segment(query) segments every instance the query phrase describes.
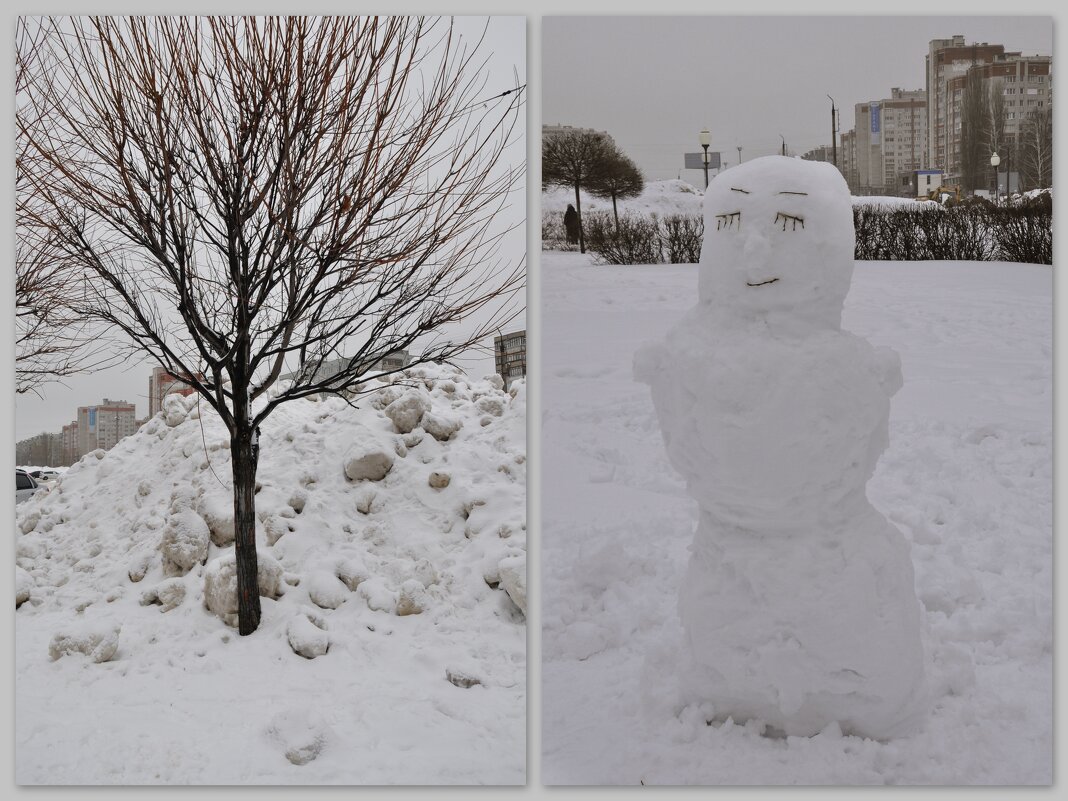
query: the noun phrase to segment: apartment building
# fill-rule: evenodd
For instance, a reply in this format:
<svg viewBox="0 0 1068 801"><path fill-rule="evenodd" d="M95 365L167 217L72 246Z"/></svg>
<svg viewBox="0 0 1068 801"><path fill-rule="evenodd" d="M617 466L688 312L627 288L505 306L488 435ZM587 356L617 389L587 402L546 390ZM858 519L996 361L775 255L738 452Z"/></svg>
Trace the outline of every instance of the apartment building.
<svg viewBox="0 0 1068 801"><path fill-rule="evenodd" d="M524 329L494 337L495 370L504 380L506 390L510 387L513 381L526 375L526 333Z"/></svg>
<svg viewBox="0 0 1068 801"><path fill-rule="evenodd" d="M905 90L895 87L888 98L855 104L856 121L855 130L856 189L861 194L882 194L897 195L910 194L914 171L924 166L927 103L925 90Z"/></svg>
<svg viewBox="0 0 1068 801"><path fill-rule="evenodd" d="M105 398L101 404L79 407L77 414L77 429L78 457L97 449L109 450L122 438L136 432L138 427L135 405L122 400L113 400Z"/></svg>

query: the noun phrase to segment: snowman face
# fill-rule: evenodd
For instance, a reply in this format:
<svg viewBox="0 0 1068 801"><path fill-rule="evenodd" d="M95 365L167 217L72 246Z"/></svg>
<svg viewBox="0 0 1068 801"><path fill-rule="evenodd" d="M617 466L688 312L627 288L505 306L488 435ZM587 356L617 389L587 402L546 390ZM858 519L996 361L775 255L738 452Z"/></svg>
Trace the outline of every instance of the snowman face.
<svg viewBox="0 0 1068 801"><path fill-rule="evenodd" d="M842 176L832 165L778 156L755 159L724 172L711 183L705 197L704 219L705 231L701 259L699 292L702 302L727 308L744 316L785 317L811 328L840 327L842 305L852 279L854 239L850 193Z"/></svg>

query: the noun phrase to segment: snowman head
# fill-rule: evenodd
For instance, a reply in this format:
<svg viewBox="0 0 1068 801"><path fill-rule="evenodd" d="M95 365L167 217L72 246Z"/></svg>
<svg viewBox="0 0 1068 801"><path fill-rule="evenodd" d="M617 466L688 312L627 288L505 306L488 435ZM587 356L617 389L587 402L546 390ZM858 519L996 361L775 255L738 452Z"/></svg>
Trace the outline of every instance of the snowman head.
<svg viewBox="0 0 1068 801"><path fill-rule="evenodd" d="M699 295L702 303L723 309L728 317L756 318L797 331L840 328L842 308L852 277L855 241L850 194L844 178L832 164L778 156L753 159L718 175L711 183L704 198L704 239L700 262Z"/></svg>

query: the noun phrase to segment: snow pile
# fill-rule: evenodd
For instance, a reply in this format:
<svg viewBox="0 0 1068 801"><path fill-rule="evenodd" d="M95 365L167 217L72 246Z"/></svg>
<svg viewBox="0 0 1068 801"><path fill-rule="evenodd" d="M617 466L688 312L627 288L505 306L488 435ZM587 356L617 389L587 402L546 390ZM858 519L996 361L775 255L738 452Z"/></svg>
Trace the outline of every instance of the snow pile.
<svg viewBox="0 0 1068 801"><path fill-rule="evenodd" d="M660 181L647 182L642 193L638 197L617 199L618 213L636 213L646 216L656 214L662 217L674 215L701 215L703 193L688 182L676 179ZM542 218L558 221L562 230L562 220L568 204L574 205L575 197L573 188L553 186L542 193ZM612 201L591 195L584 191L580 191L582 213L597 212L612 213Z"/></svg>
<svg viewBox="0 0 1068 801"><path fill-rule="evenodd" d="M833 723L815 737L779 736L761 721L720 720L711 704L680 699L677 684L684 635L677 610L698 516L684 481L669 461L648 388L633 381L631 354L649 339L664 336L694 304L695 264L590 268L591 258L577 253L542 253L543 339L541 585L543 637L543 777L550 784L866 784L1041 784L1053 781L1053 597L1052 270L1038 265L982 262L857 262L842 318L843 328L900 353L905 382L890 405L889 445L866 488L872 505L899 527L911 546L917 594L923 606L930 710L917 733L883 742L847 734ZM794 552L783 544L774 569L788 573ZM864 611L842 604L843 625Z"/></svg>
<svg viewBox="0 0 1068 801"><path fill-rule="evenodd" d="M852 275L854 246L848 190L839 172L829 165L773 156L751 161L714 180L707 193L698 303L664 339L640 349L635 360L636 378L650 385L668 455L701 509L692 555L680 597L680 613L695 666L683 680L696 700L710 702L718 719L759 719L791 735L815 735L833 722L844 731L882 738L910 731L923 711L923 666L919 607L913 587L913 570L905 540L869 503L864 490L886 445L890 398L902 385L898 356L840 329L842 308Z"/></svg>
<svg viewBox="0 0 1068 801"><path fill-rule="evenodd" d="M339 398L301 400L281 406L262 426L256 504L263 623L251 637L237 636L229 437L218 418L193 397L169 396L161 413L110 451L91 454L67 471L51 492L19 505L16 556L17 782L26 783L267 783L508 783L524 781L525 705L525 584L515 574L525 574L525 384L518 382L506 393L496 375L477 381L447 366L409 369L393 383L373 381L354 409ZM465 688L447 679L457 670L476 679Z"/></svg>

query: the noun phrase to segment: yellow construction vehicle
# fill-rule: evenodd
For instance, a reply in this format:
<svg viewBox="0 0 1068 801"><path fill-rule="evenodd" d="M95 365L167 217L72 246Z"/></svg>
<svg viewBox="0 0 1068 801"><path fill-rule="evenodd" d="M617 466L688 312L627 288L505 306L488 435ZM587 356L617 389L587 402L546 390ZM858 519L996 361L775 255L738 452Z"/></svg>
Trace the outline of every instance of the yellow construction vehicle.
<svg viewBox="0 0 1068 801"><path fill-rule="evenodd" d="M936 201L940 203L948 203L951 199L954 204L960 203L961 198L961 191L959 185L941 185L936 188L929 191L924 199Z"/></svg>

